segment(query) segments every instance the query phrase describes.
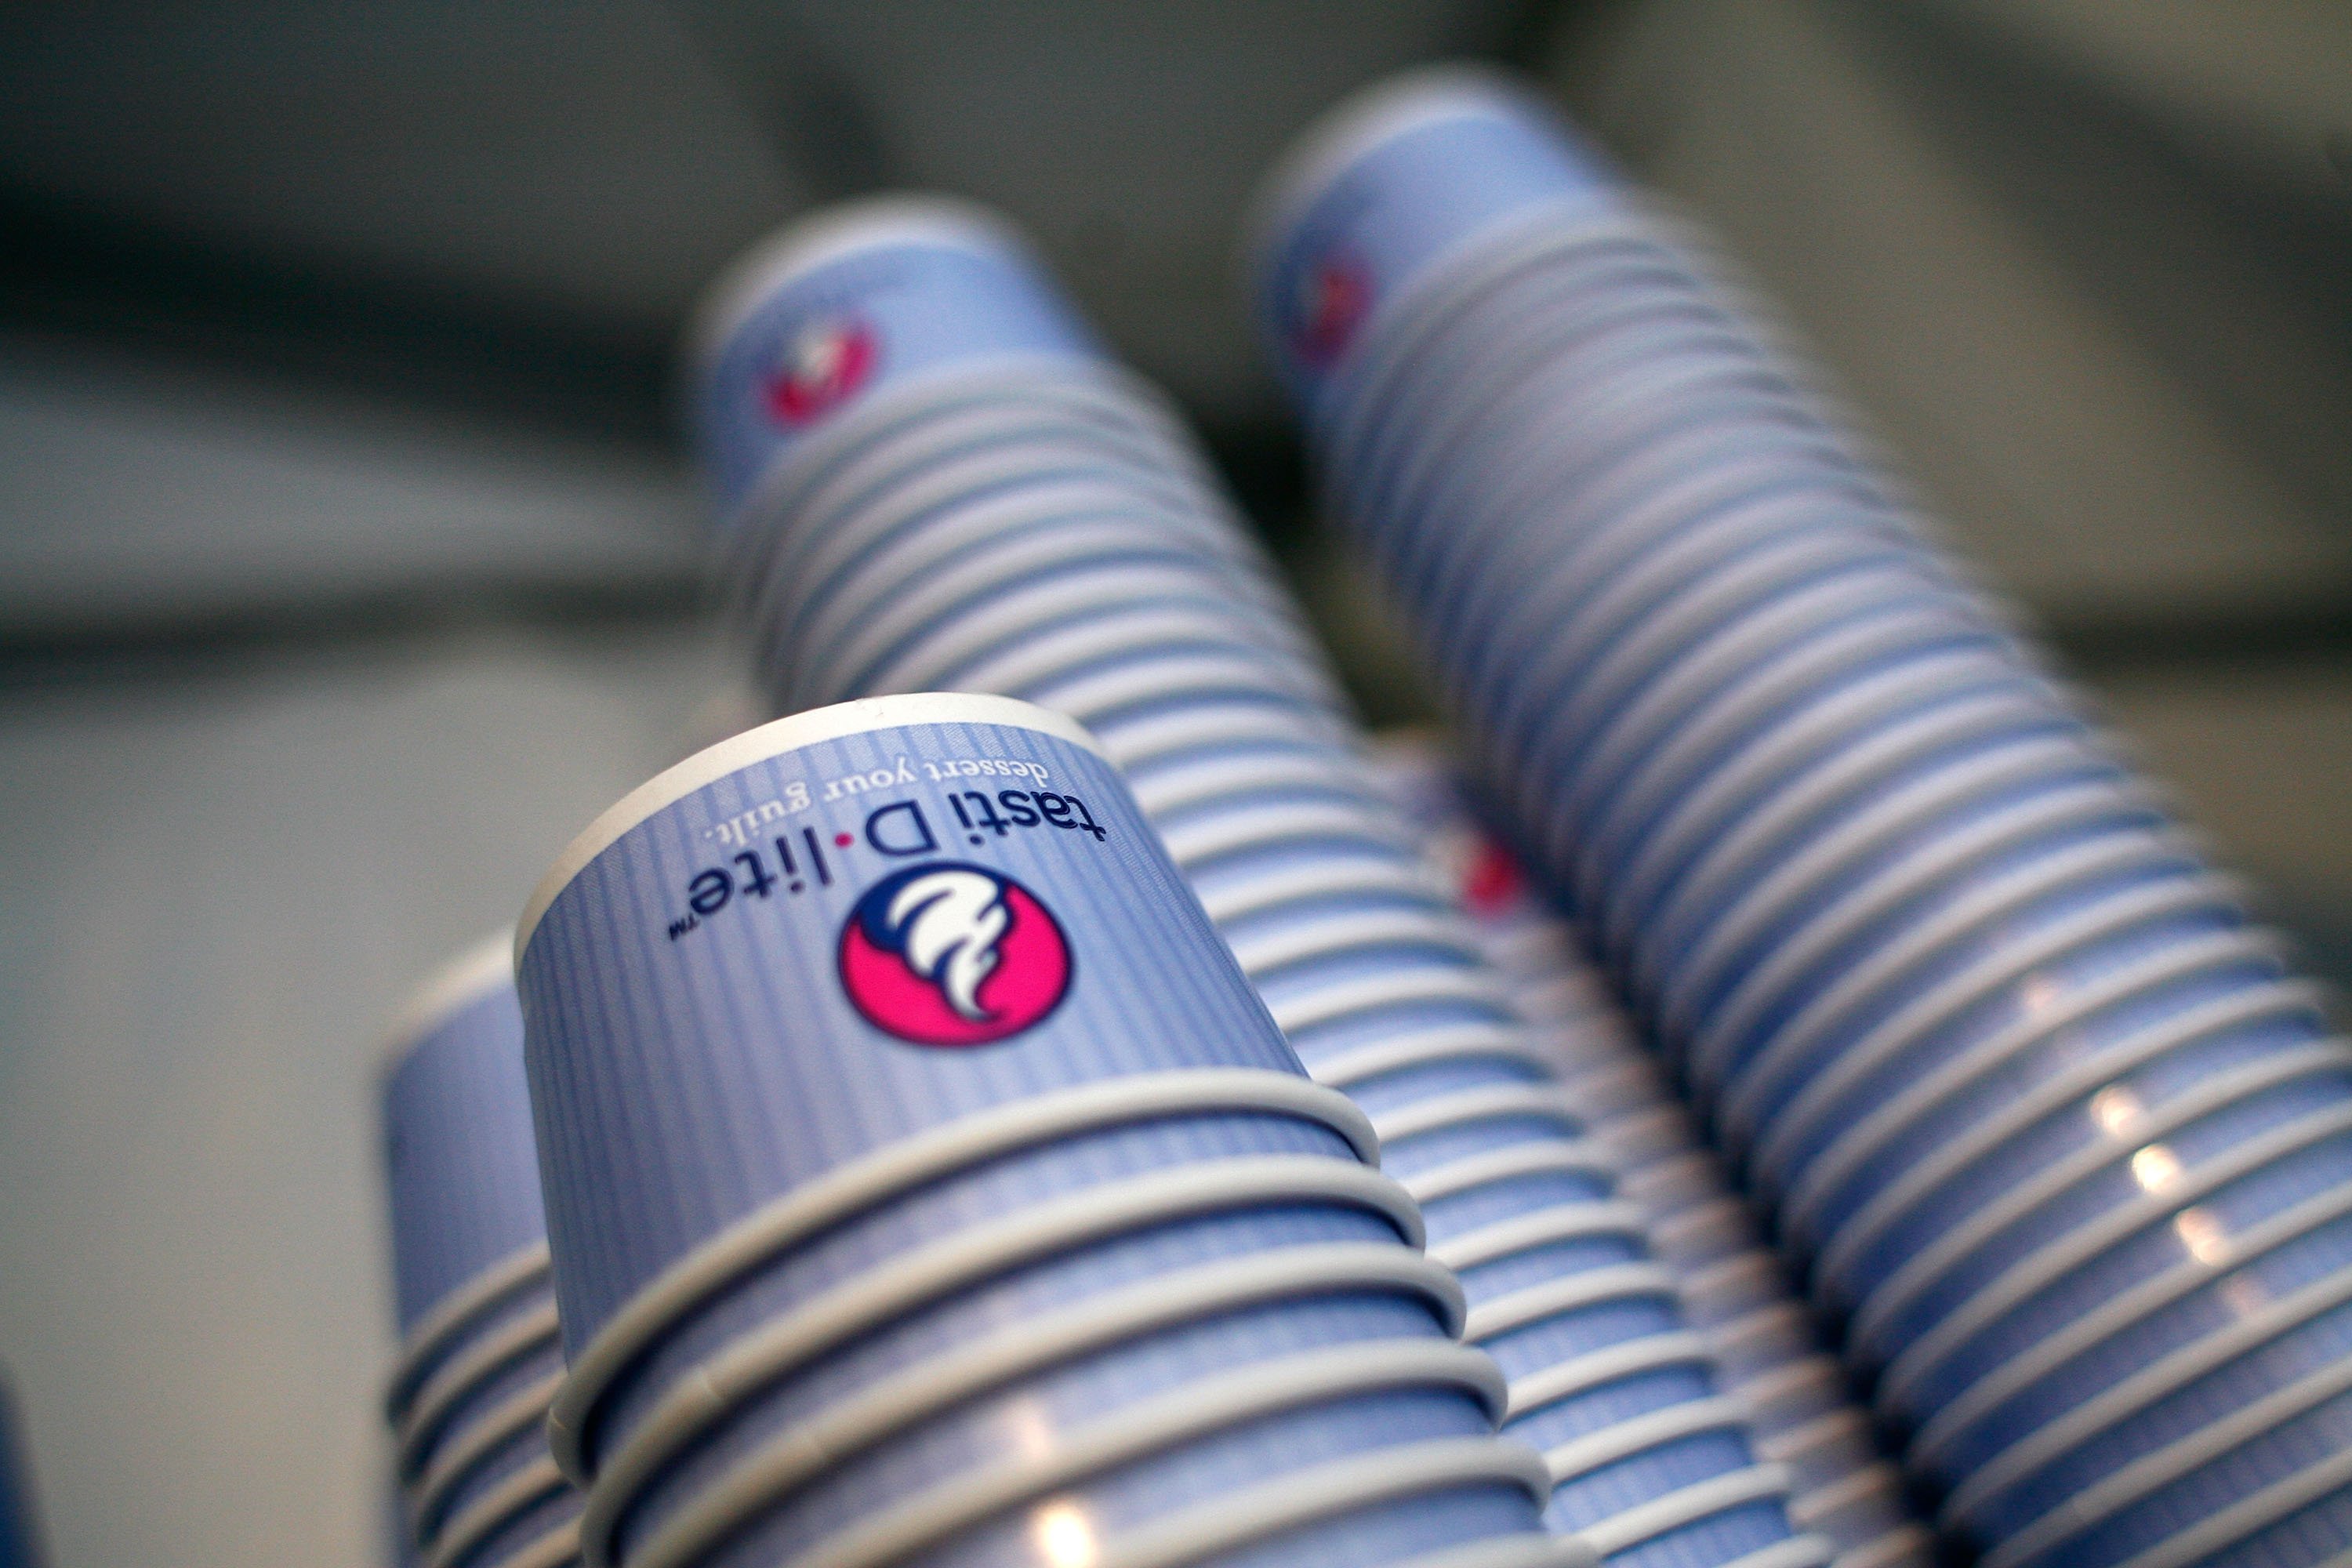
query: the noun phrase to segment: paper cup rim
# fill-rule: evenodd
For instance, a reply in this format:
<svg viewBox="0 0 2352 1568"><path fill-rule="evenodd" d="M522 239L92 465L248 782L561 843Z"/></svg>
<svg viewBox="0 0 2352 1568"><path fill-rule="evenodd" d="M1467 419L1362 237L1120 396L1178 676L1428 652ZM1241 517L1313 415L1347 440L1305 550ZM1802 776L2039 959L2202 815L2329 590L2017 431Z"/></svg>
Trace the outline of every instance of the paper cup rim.
<svg viewBox="0 0 2352 1568"><path fill-rule="evenodd" d="M761 300L805 274L858 250L896 242L932 243L982 255L1005 253L1030 261L1032 247L1012 223L981 204L945 195L896 193L829 205L784 225L754 243L719 273L696 304L684 340L684 364L690 380L709 365Z"/></svg>
<svg viewBox="0 0 2352 1568"><path fill-rule="evenodd" d="M977 693L919 692L854 700L809 710L754 727L699 751L641 784L597 816L561 853L533 889L514 931L510 962L518 967L542 915L565 887L595 858L641 822L688 795L756 763L809 746L871 731L930 723L984 723L1034 731L1080 746L1097 756L1106 756L1099 742L1085 727L1062 713L1013 699Z"/></svg>
<svg viewBox="0 0 2352 1568"><path fill-rule="evenodd" d="M397 1013L379 1054L381 1077L394 1073L425 1037L458 1012L492 991L502 982L511 984L516 946L510 926L485 938L445 962L415 988Z"/></svg>

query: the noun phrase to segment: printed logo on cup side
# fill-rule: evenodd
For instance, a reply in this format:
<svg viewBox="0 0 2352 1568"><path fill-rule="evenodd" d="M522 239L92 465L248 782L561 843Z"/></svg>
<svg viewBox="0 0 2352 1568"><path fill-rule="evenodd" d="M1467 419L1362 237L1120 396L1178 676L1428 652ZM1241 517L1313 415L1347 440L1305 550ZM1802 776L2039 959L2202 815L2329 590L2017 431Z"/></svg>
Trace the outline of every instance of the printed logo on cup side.
<svg viewBox="0 0 2352 1568"><path fill-rule="evenodd" d="M877 356L875 332L865 321L852 317L822 320L804 328L791 342L781 363L763 382L763 397L771 416L787 426L801 426L819 418L856 395L870 377Z"/></svg>
<svg viewBox="0 0 2352 1568"><path fill-rule="evenodd" d="M934 862L901 870L866 890L844 923L838 947L838 973L848 998L868 1023L902 1040L932 1047L971 1047L998 1041L1036 1026L1054 1012L1068 991L1074 966L1065 933L1046 906L1026 887L1001 872L967 863Z"/></svg>
<svg viewBox="0 0 2352 1568"><path fill-rule="evenodd" d="M1471 830L1454 854L1454 879L1459 901L1471 915L1491 917L1509 912L1528 900L1528 876L1514 854L1499 840L1481 831Z"/></svg>
<svg viewBox="0 0 2352 1568"><path fill-rule="evenodd" d="M1291 334L1296 353L1311 366L1325 367L1337 360L1349 345L1370 308L1372 289L1369 270L1357 258L1336 250L1309 262L1301 273L1292 303Z"/></svg>

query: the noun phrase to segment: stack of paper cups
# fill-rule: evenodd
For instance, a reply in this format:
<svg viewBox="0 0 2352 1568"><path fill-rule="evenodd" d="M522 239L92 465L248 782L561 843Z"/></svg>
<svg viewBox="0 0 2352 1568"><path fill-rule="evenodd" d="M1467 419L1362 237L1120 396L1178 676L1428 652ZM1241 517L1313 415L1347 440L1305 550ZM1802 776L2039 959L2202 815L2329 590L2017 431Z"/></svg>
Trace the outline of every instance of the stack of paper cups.
<svg viewBox="0 0 2352 1568"><path fill-rule="evenodd" d="M543 1423L563 1372L523 1052L522 1020L512 977L511 935L503 935L452 963L422 990L399 1031L382 1092L398 1322L404 1342L387 1400L409 1531L427 1568L552 1568L576 1560L574 1522L581 1501L550 1458Z"/></svg>
<svg viewBox="0 0 2352 1568"><path fill-rule="evenodd" d="M1592 155L1509 89L1458 73L1408 80L1340 110L1273 184L1258 253L1261 315L1310 426L1336 510L1375 560L1436 664L1512 822L1664 1044L1811 1274L1949 1525L1994 1567L2317 1563L2352 1546L2352 1059L2221 880L1974 589L1932 548L1801 374Z"/></svg>
<svg viewBox="0 0 2352 1568"><path fill-rule="evenodd" d="M1452 1278L1420 1254L1421 1219L1404 1189L1378 1173L1370 1125L1345 1098L1308 1081L1108 764L1068 720L1001 699L920 694L815 710L749 731L683 763L622 801L572 844L533 896L519 931L519 960L558 1293L573 1357L550 1426L559 1458L587 1491L581 1545L599 1568L1155 1568L1412 1564L1419 1568L1565 1568L1591 1558L1540 1530L1541 1462L1493 1433L1505 1391L1489 1359L1454 1342L1463 1306Z"/></svg>
<svg viewBox="0 0 2352 1568"><path fill-rule="evenodd" d="M1757 1449L1792 1472L1791 1517L1838 1546L1837 1568L1912 1568L1933 1562L1932 1541L1905 1504L1901 1478L1881 1451L1868 1416L1850 1400L1843 1371L1822 1351L1811 1313L1792 1294L1780 1257L1765 1242L1745 1199L1733 1191L1673 1088L1570 926L1535 894L1514 855L1478 821L1467 792L1440 748L1418 737L1385 737L1377 754L1384 778L1416 826L1443 883L1452 888L1585 1116L1590 1131L1619 1162L1622 1191L1644 1209L1660 1258L1675 1275L1693 1324L1708 1339L1727 1391L1750 1405Z"/></svg>
<svg viewBox="0 0 2352 1568"><path fill-rule="evenodd" d="M790 233L740 270L707 315L697 350L699 426L725 520L725 572L779 709L847 695L939 687L1015 695L1078 718L1097 734L1311 1074L1350 1095L1378 1127L1387 1166L1423 1204L1433 1256L1458 1271L1470 1300L1469 1336L1493 1352L1511 1379L1509 1431L1543 1452L1556 1486L1548 1518L1614 1560L1666 1565L1820 1562L1824 1545L1790 1537L1781 1470L1754 1460L1739 1405L1717 1395L1704 1345L1684 1324L1669 1277L1650 1259L1642 1225L1465 927L1422 868L1409 826L1370 773L1352 726L1304 626L1161 402L1097 354L1020 244L992 220L944 204L906 201L854 207ZM1019 781L978 770L966 782L972 830L994 839L1031 820Z"/></svg>

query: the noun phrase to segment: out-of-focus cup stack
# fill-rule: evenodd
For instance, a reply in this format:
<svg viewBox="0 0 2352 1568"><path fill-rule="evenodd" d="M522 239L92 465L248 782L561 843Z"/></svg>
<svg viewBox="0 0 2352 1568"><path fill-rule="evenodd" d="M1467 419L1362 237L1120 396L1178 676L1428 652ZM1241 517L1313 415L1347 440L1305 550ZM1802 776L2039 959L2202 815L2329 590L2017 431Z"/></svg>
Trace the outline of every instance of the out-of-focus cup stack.
<svg viewBox="0 0 2352 1568"><path fill-rule="evenodd" d="M1452 1277L1423 1256L1412 1200L1376 1169L1370 1124L1343 1096L1308 1081L1107 761L1067 719L1002 699L928 693L817 709L745 732L666 772L599 818L556 863L524 912L517 947L557 1289L573 1356L550 1425L557 1457L586 1489L581 1546L599 1568L1581 1568L1591 1556L1539 1526L1547 1479L1537 1456L1494 1435L1504 1384L1489 1359L1454 1342L1464 1306Z"/></svg>
<svg viewBox="0 0 2352 1568"><path fill-rule="evenodd" d="M1792 1519L1838 1546L1837 1568L1914 1568L1934 1562L1933 1540L1905 1504L1902 1478L1882 1451L1867 1414L1851 1399L1843 1369L1823 1350L1815 1323L1744 1196L1734 1191L1680 1097L1570 926L1541 900L1513 853L1482 824L1470 794L1440 745L1422 736L1384 736L1376 752L1382 775L1420 831L1443 884L1451 888L1550 1056L1590 1131L1619 1163L1622 1192L1644 1210L1660 1259L1675 1274L1691 1322L1708 1340L1727 1392L1749 1404L1758 1452L1790 1469Z"/></svg>
<svg viewBox="0 0 2352 1568"><path fill-rule="evenodd" d="M1510 88L1457 73L1400 83L1338 112L1272 184L1256 253L1262 319L1310 427L1332 506L1409 614L1510 823L1660 1039L1794 1249L1949 1528L1995 1568L2316 1563L2352 1547L2352 1060L2223 880L1916 526L1815 394L1600 162Z"/></svg>
<svg viewBox="0 0 2352 1568"><path fill-rule="evenodd" d="M550 1458L544 1422L563 1371L523 1052L522 1021L512 977L510 936L500 936L455 962L423 988L396 1035L382 1092L400 1351L387 1398L406 1531L425 1568L553 1568L577 1561L574 1522L581 1501Z"/></svg>
<svg viewBox="0 0 2352 1568"><path fill-rule="evenodd" d="M1724 1397L1602 1151L1591 1142L1471 934L1424 872L1408 825L1381 789L1311 639L1160 400L1103 359L1014 240L992 220L941 203L899 202L858 206L800 227L747 263L709 310L695 352L698 426L723 522L722 574L778 710L846 696L936 688L1007 693L1076 717L1097 734L1310 1073L1356 1100L1379 1131L1385 1165L1422 1204L1433 1256L1458 1272L1470 1301L1467 1336L1494 1353L1512 1381L1508 1431L1543 1452L1555 1485L1549 1518L1615 1562L1674 1568L1822 1563L1828 1547L1789 1531L1784 1473L1749 1452L1742 1406ZM1003 807L981 778L972 808L992 835Z"/></svg>

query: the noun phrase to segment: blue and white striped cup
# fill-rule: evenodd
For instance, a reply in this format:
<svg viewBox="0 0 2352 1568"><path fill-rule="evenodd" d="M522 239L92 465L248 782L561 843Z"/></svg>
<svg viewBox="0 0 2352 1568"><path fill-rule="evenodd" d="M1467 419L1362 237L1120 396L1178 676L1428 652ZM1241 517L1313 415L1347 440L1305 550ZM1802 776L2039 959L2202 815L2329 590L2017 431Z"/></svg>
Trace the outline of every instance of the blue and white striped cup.
<svg viewBox="0 0 2352 1568"><path fill-rule="evenodd" d="M567 849L528 905L517 940L557 1279L572 1369L551 1423L559 1457L590 1491L582 1542L590 1563L936 1564L1289 1561L1573 1561L1574 1548L1535 1533L1545 1478L1532 1456L1491 1436L1504 1394L1493 1363L1452 1342L1463 1308L1453 1280L1419 1255L1420 1216L1406 1194L1376 1171L1370 1128L1344 1098L1309 1083L1092 738L1066 720L1015 701L913 694L811 710L744 733L678 765L617 805Z"/></svg>
<svg viewBox="0 0 2352 1568"><path fill-rule="evenodd" d="M1515 857L1484 824L1470 790L1443 751L1423 737L1386 737L1377 755L1384 780L1424 833L1429 855L1532 1017L1542 1020L1538 1037L1579 1096L1593 1136L1616 1154L1625 1193L1646 1209L1662 1261L1674 1277L1692 1320L1714 1348L1727 1394L1751 1405L1758 1450L1788 1467L1795 1479L1790 1507L1792 1518L1837 1544L1840 1564L1920 1565L1933 1561L1932 1539L1905 1506L1901 1479L1874 1442L1867 1415L1850 1402L1842 1373L1825 1355L1808 1312L1791 1295L1787 1268L1770 1249L1666 1080L1565 922L1545 907Z"/></svg>
<svg viewBox="0 0 2352 1568"><path fill-rule="evenodd" d="M1109 366L1008 351L1006 333L1033 316L1042 281L987 229L971 244L1005 268L1003 321L969 324L970 351L959 368L934 359L902 384L878 378L835 428L783 443L728 526L723 549L739 612L777 707L937 685L1019 697L1078 717L1127 771L1146 813L1311 1074L1348 1093L1381 1130L1389 1167L1423 1199L1434 1256L1457 1269L1471 1304L1470 1331L1512 1378L1511 1433L1544 1451L1556 1485L1548 1519L1628 1565L1712 1564L1776 1551L1809 1561L1823 1543L1790 1544L1781 1473L1753 1460L1738 1406L1715 1395L1705 1346L1688 1332L1664 1277L1647 1265L1641 1215L1612 1195L1612 1175L1458 917L1426 879L1408 826L1370 778L1345 706L1302 624L1196 457L1170 443L1164 413ZM855 209L814 220L815 254L836 266L857 217ZM906 244L903 203L874 211L866 242L880 256ZM780 300L790 301L819 268L783 264L763 273ZM942 294L942 311L988 309L975 289ZM1019 407L1054 437L1025 440ZM1100 433L1158 430L1149 442Z"/></svg>
<svg viewBox="0 0 2352 1568"><path fill-rule="evenodd" d="M2352 1061L2150 792L2135 781L1964 566L1951 561L1780 338L1705 256L1516 87L1459 71L1398 82L1337 113L1274 182L1256 252L1260 323L1307 421L1335 508L1409 611L1511 820L1714 1118L1716 1132L1818 1263L1815 1284L1850 1323L1849 1347L1958 1533L1999 1565L2311 1562L2352 1549L2352 1400L2322 1371L2348 1315L2323 1283L2352 1267L2335 1205L2352 1179ZM1307 331L1350 258L1374 258L1330 344Z"/></svg>
<svg viewBox="0 0 2352 1568"><path fill-rule="evenodd" d="M404 1340L389 1396L407 1528L431 1568L554 1568L577 1557L572 1530L581 1500L552 1463L542 1428L562 1372L534 1133L524 1068L522 1019L512 977L511 933L504 933L453 962L423 987L397 1029L381 1094L398 1327Z"/></svg>

